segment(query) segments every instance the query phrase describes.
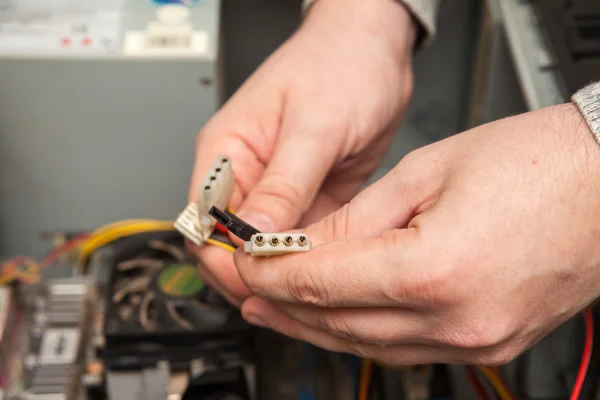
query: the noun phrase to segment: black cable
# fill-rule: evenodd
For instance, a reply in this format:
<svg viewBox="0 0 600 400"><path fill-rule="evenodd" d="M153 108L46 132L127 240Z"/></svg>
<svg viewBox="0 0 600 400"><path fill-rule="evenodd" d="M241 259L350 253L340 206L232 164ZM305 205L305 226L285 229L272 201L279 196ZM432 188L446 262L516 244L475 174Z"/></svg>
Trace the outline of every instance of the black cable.
<svg viewBox="0 0 600 400"><path fill-rule="evenodd" d="M238 217L232 214L224 212L214 206L212 206L209 213L213 218L227 229L236 236L245 241L250 241L252 236L255 234L260 233L258 230L242 220Z"/></svg>

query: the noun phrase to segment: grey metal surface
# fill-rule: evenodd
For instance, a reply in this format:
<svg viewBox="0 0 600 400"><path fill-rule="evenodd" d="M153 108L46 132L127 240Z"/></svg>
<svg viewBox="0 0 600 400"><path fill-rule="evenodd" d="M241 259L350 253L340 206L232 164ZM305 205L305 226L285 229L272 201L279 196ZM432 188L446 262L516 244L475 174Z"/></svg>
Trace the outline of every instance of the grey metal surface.
<svg viewBox="0 0 600 400"><path fill-rule="evenodd" d="M107 374L107 389L108 397L112 400L163 400L167 399L168 386L169 380L169 369L158 367L154 369L149 368L142 371L131 372L117 371L119 372L109 371Z"/></svg>
<svg viewBox="0 0 600 400"><path fill-rule="evenodd" d="M520 88L519 83L508 45L498 0L485 0L482 4L476 54L471 86L472 88L467 126L469 128L484 124L495 120L527 111Z"/></svg>
<svg viewBox="0 0 600 400"><path fill-rule="evenodd" d="M168 58L151 60L126 58L88 59L14 57L0 59L0 255L24 254L41 256L49 246L39 238L40 231L66 229L85 230L120 219L131 218L149 218L172 219L185 207L194 154L194 144L198 130L214 113L222 101L221 95L223 83L218 58L205 57L184 60ZM213 49L218 47L219 15L217 6L197 19L199 26L208 29Z"/></svg>
<svg viewBox="0 0 600 400"><path fill-rule="evenodd" d="M552 53L546 42L544 34L530 1L516 0L496 0L501 11L506 33L521 87L527 105L530 110L538 109L565 101L561 90L562 84L554 68L556 64Z"/></svg>
<svg viewBox="0 0 600 400"><path fill-rule="evenodd" d="M470 79L477 24L476 16L477 8L477 0L454 0L444 2L439 13L438 35L432 45L417 54L414 63L415 85L414 92L403 122L385 159L369 182L377 180L390 170L408 153L413 150L462 131L466 128Z"/></svg>

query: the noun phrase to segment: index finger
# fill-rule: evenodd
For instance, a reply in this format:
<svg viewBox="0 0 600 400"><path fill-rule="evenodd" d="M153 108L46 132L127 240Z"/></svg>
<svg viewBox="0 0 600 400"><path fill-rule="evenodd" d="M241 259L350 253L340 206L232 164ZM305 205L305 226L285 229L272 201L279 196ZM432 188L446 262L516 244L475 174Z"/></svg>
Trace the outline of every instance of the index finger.
<svg viewBox="0 0 600 400"><path fill-rule="evenodd" d="M242 280L256 296L272 300L323 307L416 306L429 300L420 295L423 273L419 274L415 265L410 265L410 252L403 253L402 249L406 249L417 244L419 239L415 228L393 230L374 238L349 239L331 242L316 247L308 252L268 258L252 257L238 250L235 255L235 262Z"/></svg>

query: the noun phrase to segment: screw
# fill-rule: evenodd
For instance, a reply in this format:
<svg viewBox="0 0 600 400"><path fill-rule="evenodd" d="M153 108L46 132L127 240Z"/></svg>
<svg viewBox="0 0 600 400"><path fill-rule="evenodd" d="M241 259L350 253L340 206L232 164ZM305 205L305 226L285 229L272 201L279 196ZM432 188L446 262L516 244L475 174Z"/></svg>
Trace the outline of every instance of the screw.
<svg viewBox="0 0 600 400"><path fill-rule="evenodd" d="M306 237L307 236L301 236L298 238L298 242L301 247L303 247L307 245L308 241Z"/></svg>
<svg viewBox="0 0 600 400"><path fill-rule="evenodd" d="M293 238L290 236L286 236L284 240L284 244L289 247L290 246L293 244Z"/></svg>
<svg viewBox="0 0 600 400"><path fill-rule="evenodd" d="M279 243L279 239L275 236L273 236L270 240L271 247L272 246L277 246Z"/></svg>

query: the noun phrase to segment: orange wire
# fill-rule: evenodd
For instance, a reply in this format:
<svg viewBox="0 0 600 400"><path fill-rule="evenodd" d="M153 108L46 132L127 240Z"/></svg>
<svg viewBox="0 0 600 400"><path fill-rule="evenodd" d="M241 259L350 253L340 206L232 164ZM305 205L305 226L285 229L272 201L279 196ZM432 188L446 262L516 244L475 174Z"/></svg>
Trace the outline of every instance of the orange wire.
<svg viewBox="0 0 600 400"><path fill-rule="evenodd" d="M42 269L51 265L57 260L59 256L66 252L70 251L78 245L83 243L91 237L91 234L81 234L67 241L58 247L42 259L41 263Z"/></svg>
<svg viewBox="0 0 600 400"><path fill-rule="evenodd" d="M370 382L372 374L373 364L372 360L364 359L363 358L361 373L360 385L359 390L359 395L358 400L368 400L368 396L369 392Z"/></svg>

